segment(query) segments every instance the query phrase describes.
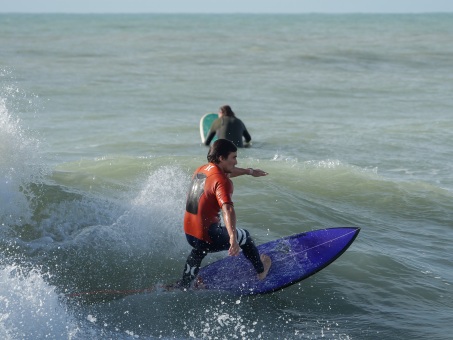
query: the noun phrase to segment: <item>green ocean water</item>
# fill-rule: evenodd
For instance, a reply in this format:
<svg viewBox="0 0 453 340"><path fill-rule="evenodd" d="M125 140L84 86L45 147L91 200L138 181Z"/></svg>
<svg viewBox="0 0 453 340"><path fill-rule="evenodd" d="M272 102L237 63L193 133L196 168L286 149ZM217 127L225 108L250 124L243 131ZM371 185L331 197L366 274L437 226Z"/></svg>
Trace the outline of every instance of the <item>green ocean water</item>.
<svg viewBox="0 0 453 340"><path fill-rule="evenodd" d="M451 14L379 15L27 15L0 14L0 279L0 335L6 339L64 338L265 339L449 339L453 305L451 261L453 229L452 123L453 94L453 22ZM68 293L104 290L135 290L178 279L189 250L182 231L186 191L194 168L206 161L207 148L200 144L198 121L203 114L216 111L223 104L230 104L252 134L253 148L239 150L239 166L260 168L269 172L267 178L235 178L235 204L239 225L249 230L258 243L309 230L329 227L356 226L363 228L353 245L334 263L310 279L271 295L242 298L222 294L160 293L82 300L67 298ZM227 254L212 254L204 260L206 264Z"/></svg>

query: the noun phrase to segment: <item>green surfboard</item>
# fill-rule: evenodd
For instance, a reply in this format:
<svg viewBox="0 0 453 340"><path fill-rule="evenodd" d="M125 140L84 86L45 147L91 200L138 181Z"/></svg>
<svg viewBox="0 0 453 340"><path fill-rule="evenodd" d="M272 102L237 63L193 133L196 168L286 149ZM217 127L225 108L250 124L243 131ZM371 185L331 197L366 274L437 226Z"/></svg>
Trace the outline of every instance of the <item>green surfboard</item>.
<svg viewBox="0 0 453 340"><path fill-rule="evenodd" d="M208 113L204 115L203 115L200 120L200 133L202 144L206 141L208 133L212 124L214 120L218 118L218 114L216 113ZM215 136L212 141L215 141L217 138L217 136Z"/></svg>

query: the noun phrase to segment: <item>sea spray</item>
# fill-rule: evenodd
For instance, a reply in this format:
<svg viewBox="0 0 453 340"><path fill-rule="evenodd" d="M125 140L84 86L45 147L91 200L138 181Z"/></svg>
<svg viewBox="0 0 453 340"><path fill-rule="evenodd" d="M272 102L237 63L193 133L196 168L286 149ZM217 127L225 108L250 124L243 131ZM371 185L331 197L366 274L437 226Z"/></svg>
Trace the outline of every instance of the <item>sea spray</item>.
<svg viewBox="0 0 453 340"><path fill-rule="evenodd" d="M20 225L29 222L32 216L32 212L29 206L35 195L30 188L30 183L38 183L43 175L44 169L40 161L39 150L40 141L33 136L32 132L23 127L21 119L15 116L19 112L11 112L9 111L17 106L10 103L18 100L24 100L20 95L21 91L13 86L2 83L0 93L0 209L0 221L2 225Z"/></svg>
<svg viewBox="0 0 453 340"><path fill-rule="evenodd" d="M132 202L132 208L130 214L135 215L127 224L138 230L141 235L144 232L149 235L148 241L153 244L153 248L157 251L161 251L165 249L167 252L174 253L171 248L179 250L186 244L182 229L182 224L186 198L189 176L176 166L163 166L152 172L144 184L143 188L137 196Z"/></svg>
<svg viewBox="0 0 453 340"><path fill-rule="evenodd" d="M69 338L69 334L77 333L77 326L67 309L60 299L59 295L54 287L46 283L45 276L47 276L37 269L29 270L17 265L8 265L0 268L0 337L3 339L39 339L48 338L52 339L63 338Z"/></svg>

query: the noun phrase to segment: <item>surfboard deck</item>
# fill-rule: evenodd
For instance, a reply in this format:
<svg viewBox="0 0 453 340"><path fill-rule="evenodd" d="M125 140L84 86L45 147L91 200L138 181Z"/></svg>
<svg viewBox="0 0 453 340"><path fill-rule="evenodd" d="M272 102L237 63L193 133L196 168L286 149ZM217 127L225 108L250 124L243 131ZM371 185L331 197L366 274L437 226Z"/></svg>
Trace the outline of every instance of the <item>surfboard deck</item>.
<svg viewBox="0 0 453 340"><path fill-rule="evenodd" d="M214 120L218 118L218 114L216 113L208 113L204 115L203 115L200 120L200 134L202 143L203 143L207 140L207 135ZM215 141L217 138L217 136L215 136L212 141Z"/></svg>
<svg viewBox="0 0 453 340"><path fill-rule="evenodd" d="M265 280L258 280L256 272L251 264L242 253L236 257L229 256L201 268L196 279L198 289L219 290L241 295L250 295L271 293L299 282L318 272L330 264L346 251L358 235L360 228L350 227L343 228L332 228L316 230L281 238L258 246L259 252L269 255L273 263Z"/></svg>

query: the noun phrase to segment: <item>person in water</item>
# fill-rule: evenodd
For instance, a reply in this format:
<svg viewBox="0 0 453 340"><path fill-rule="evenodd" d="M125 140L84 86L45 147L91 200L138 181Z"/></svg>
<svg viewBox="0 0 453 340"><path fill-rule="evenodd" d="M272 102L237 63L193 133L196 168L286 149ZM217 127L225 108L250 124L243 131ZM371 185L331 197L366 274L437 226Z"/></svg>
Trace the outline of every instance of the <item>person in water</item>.
<svg viewBox="0 0 453 340"><path fill-rule="evenodd" d="M240 119L236 117L230 106L226 105L219 108L218 117L212 124L208 133L205 143L206 146L209 146L212 140L216 134L219 139L226 139L231 141L238 147L249 147L251 144L251 137L244 124ZM243 138L245 139L245 143L243 142Z"/></svg>
<svg viewBox="0 0 453 340"><path fill-rule="evenodd" d="M230 178L242 175L250 175L254 177L266 176L267 173L259 169L246 169L236 167L237 161L237 148L231 141L224 139L217 139L210 148L207 157L208 163L201 166L194 172L187 198L184 220L184 229L188 243L194 248L188 257L184 268L182 280L177 283L184 288L190 287L199 270L203 258L209 253L227 250L230 256L237 256L242 248L245 256L253 265L257 273L257 279L262 280L267 276L271 263L270 257L264 254L260 255L248 231L236 227L236 215L232 199L233 189L233 184ZM220 210L223 215L224 226L220 224Z"/></svg>

